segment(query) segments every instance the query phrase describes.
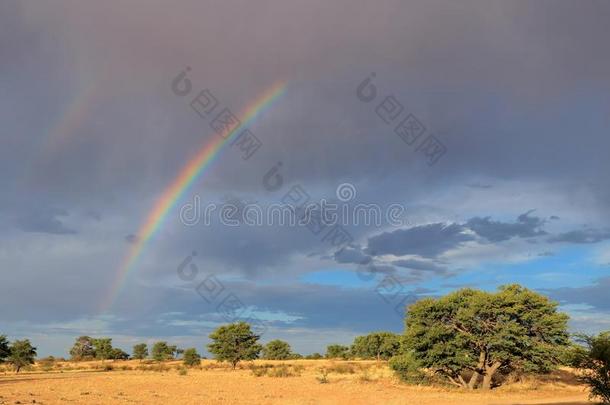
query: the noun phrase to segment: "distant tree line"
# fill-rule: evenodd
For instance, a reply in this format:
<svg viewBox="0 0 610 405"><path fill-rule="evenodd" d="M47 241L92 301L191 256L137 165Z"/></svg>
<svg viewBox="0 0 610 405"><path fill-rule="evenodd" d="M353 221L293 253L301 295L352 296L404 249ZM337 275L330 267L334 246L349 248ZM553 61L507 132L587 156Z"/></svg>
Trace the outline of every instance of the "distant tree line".
<svg viewBox="0 0 610 405"><path fill-rule="evenodd" d="M293 352L288 342L276 338L263 345L259 343L260 336L253 332L249 323L238 322L220 326L209 335L211 342L206 347L216 360L227 362L234 368L241 362L261 358L271 360L312 359L366 359L389 362L389 366L403 381L420 384L439 381L468 389L490 389L501 384L510 373L547 373L560 365L568 365L579 368L582 381L591 386L591 395L610 403L610 331L596 336L579 336L571 341L567 329L568 316L558 311L557 304L542 295L518 285L506 285L493 292L465 288L438 298L424 298L407 307L404 333L399 335L391 332L379 331L356 337L350 346L335 344L328 345L324 356L318 353L305 356ZM130 358L126 352L112 346L112 339L80 336L69 351L73 360L121 360ZM181 355L185 366L200 365L201 357L194 348L182 349L165 341L157 341L150 350L145 342L134 345L131 358L143 360L149 357L156 361L175 360ZM27 339L8 343L6 336L0 335L0 362L12 363L16 371L34 362L36 350Z"/></svg>

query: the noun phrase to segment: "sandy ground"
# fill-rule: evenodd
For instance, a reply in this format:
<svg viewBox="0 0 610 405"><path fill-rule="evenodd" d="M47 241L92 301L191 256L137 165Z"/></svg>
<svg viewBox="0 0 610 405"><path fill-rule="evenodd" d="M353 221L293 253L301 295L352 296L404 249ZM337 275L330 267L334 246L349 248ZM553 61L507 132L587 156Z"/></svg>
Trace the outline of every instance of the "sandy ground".
<svg viewBox="0 0 610 405"><path fill-rule="evenodd" d="M489 392L465 392L458 389L452 389L404 385L397 381L385 364L370 362L312 361L303 360L284 362L257 362L246 364L234 371L213 361L204 361L201 368L189 369L184 376L180 374L180 362L167 363L162 366L131 361L75 363L59 363L43 372L39 364L31 370L16 375L10 371L0 372L0 404L252 404L474 404L589 404L585 387L578 385L570 371L562 371L542 379L510 384ZM282 377L271 375L256 376L250 368L253 364L258 367L268 364L275 366L267 370L282 370L291 375ZM320 383L322 368L330 369L326 383ZM109 365L114 369L107 371L99 370Z"/></svg>

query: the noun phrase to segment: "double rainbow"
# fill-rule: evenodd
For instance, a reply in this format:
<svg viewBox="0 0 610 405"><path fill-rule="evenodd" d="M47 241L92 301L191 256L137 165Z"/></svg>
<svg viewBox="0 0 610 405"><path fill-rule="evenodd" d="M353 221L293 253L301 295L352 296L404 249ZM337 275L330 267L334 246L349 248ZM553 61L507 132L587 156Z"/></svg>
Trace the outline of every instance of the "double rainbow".
<svg viewBox="0 0 610 405"><path fill-rule="evenodd" d="M224 145L242 128L246 127L254 120L268 107L285 92L286 85L285 81L278 81L268 88L258 97L250 103L238 117L242 119L241 125L233 130L227 137L216 137L210 142L204 145L182 169L172 182L163 192L147 215L145 220L139 228L136 239L123 259L118 269L109 294L101 308L102 312L106 311L111 308L117 298L120 294L127 278L147 244L159 229L168 215L183 195L196 181L211 164L218 155Z"/></svg>

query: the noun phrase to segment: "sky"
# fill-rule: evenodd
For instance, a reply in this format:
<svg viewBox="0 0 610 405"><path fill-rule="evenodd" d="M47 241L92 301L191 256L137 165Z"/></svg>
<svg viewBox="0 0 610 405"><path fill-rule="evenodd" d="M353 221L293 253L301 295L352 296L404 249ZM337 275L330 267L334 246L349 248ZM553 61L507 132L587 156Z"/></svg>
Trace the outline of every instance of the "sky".
<svg viewBox="0 0 610 405"><path fill-rule="evenodd" d="M570 330L591 333L610 329L610 158L610 25L610 3L603 1L346 1L181 1L170 4L156 0L23 2L8 0L0 2L0 333L12 339L30 338L41 355L65 356L77 335L112 336L114 345L130 350L135 343L164 340L205 353L209 332L228 321L250 320L265 341L280 337L301 353L323 352L329 343L349 344L355 336L376 330L403 331L404 306L418 298L438 296L466 286L493 291L500 285L518 283L548 296L570 315ZM320 230L271 221L255 224L212 216L211 221L199 220L205 207L258 208L264 213L299 191L351 213L359 207L378 207L383 214L377 223L349 220ZM192 183L172 188L205 148L217 147L202 170L193 170ZM243 125L229 135L217 126L223 111L232 113ZM172 199L161 216L154 211L168 194ZM329 233L340 229L346 237L340 242ZM209 94L219 105L211 109Z"/></svg>

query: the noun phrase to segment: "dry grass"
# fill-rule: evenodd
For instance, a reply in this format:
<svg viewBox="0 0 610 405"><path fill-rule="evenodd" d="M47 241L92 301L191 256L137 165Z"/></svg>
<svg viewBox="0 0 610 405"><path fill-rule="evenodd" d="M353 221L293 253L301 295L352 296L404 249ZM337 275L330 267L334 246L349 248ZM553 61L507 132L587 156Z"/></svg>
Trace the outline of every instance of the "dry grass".
<svg viewBox="0 0 610 405"><path fill-rule="evenodd" d="M258 361L240 364L235 371L228 365L209 360L202 361L202 366L185 369L179 361L161 363L132 361L83 362L79 363L61 362L35 364L30 371L16 375L8 369L0 372L0 405L20 403L55 404L122 404L202 404L333 404L337 403L366 404L538 404L565 403L586 404L587 390L578 384L571 370L562 370L547 377L514 377L504 386L491 392L466 392L456 389L405 385L398 382L384 363L377 364L373 361L305 360L283 361Z"/></svg>

